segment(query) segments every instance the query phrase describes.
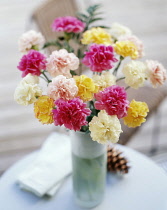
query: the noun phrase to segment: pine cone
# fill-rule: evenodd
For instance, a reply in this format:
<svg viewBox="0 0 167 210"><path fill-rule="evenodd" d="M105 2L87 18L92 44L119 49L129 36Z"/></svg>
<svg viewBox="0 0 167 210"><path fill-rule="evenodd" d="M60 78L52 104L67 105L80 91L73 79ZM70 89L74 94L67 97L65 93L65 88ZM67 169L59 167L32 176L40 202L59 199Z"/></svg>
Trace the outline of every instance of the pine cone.
<svg viewBox="0 0 167 210"><path fill-rule="evenodd" d="M120 155L123 153L118 150L110 147L108 147L107 152L107 170L110 172L119 172L123 174L125 174L129 172L130 166L129 167L128 162L126 158Z"/></svg>

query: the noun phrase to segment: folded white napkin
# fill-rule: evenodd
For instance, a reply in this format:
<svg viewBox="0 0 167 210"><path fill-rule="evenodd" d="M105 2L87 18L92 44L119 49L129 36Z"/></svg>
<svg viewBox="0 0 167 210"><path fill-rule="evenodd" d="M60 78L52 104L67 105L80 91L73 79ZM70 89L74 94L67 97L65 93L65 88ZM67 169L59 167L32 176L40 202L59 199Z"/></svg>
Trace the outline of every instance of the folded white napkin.
<svg viewBox="0 0 167 210"><path fill-rule="evenodd" d="M21 188L30 191L38 196L42 197L42 196L46 194L50 196L53 196L58 190L66 178L70 175L72 171L71 154L71 146L69 137L64 134L56 133L52 133L47 139L43 145L36 159L32 162L30 166L24 170L18 178L18 182Z"/></svg>

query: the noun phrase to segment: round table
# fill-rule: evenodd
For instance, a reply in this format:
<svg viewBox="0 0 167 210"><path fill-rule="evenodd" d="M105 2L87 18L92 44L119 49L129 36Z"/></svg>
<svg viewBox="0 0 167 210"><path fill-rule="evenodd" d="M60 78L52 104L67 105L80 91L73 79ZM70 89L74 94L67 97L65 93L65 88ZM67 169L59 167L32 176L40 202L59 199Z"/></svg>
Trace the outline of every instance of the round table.
<svg viewBox="0 0 167 210"><path fill-rule="evenodd" d="M167 210L167 176L164 171L155 164L155 163L145 156L129 148L120 145L116 145L116 147L123 151L125 156L128 158L132 167L128 174L123 176L119 175L108 174L107 177L106 188L106 192L104 200L101 204L93 209L98 210ZM65 182L57 194L52 198L45 197L43 198L39 198L32 194L28 192L20 190L16 183L17 177L24 169L27 165L33 161L37 154L36 152L29 155L25 158L18 162L14 165L8 170L3 175L0 180L0 210L78 210L82 209L75 205L73 199L72 182L71 177Z"/></svg>

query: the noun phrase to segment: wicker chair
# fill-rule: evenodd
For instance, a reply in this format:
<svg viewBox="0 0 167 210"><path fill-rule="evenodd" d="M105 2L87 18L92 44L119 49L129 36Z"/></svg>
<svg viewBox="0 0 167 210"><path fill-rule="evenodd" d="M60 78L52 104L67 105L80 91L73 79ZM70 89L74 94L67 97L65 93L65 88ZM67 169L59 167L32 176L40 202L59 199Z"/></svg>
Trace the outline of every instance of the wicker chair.
<svg viewBox="0 0 167 210"><path fill-rule="evenodd" d="M74 16L76 15L76 11L80 11L84 9L86 7L84 2L79 2L79 0L46 0L43 4L38 7L33 13L31 19L31 24L33 20L34 23L35 21L35 24L45 37L46 41L55 40L57 39L57 33L51 31L51 25L53 21L56 17L63 16ZM56 50L56 46L52 46L45 49L45 53L49 55L52 51ZM82 66L76 72L80 74L81 71L86 69L86 67ZM77 48L77 44L74 42L73 41L72 45L75 51ZM61 33L59 33L59 36L61 36ZM91 1L88 3L91 4Z"/></svg>
<svg viewBox="0 0 167 210"><path fill-rule="evenodd" d="M133 99L140 101L143 101L147 103L149 108L149 112L147 118L148 118L154 113L155 115L155 119L157 119L158 112L158 108L159 106L166 97L167 96L167 92L166 87L165 87L154 89L151 87L146 86L141 88L140 88L137 90L132 89L132 88L127 90L128 98L130 102ZM122 126L123 133L121 134L119 142L121 144L126 144L139 129L141 127L133 128L129 128L126 126L121 122ZM158 141L159 133L158 125L156 123L156 126L153 126L152 139L152 145L150 150L151 152L155 152L154 145L153 146L155 137L157 142Z"/></svg>
<svg viewBox="0 0 167 210"><path fill-rule="evenodd" d="M71 16L75 16L76 12L78 9L75 0L47 0L34 11L32 15L31 20L34 21L38 28L44 36L47 42L48 41L53 40L57 38L56 35L56 33L51 31L51 25L53 21L56 17L63 16L67 16L67 15ZM54 47L50 47L48 48L47 49L47 53L50 54L53 50L57 49Z"/></svg>
<svg viewBox="0 0 167 210"><path fill-rule="evenodd" d="M75 15L78 8L78 7L75 0L47 0L44 4L34 11L32 18L35 22L39 29L43 34L45 37L47 41L52 40L56 38L56 33L52 32L50 27L53 20L55 18L59 16L71 15L73 16ZM138 90L138 91L131 89L128 90L128 94L129 100L133 99L133 98L137 100L144 101L148 104L150 112L149 113L148 117L154 112L158 109L158 107L167 95L166 88L154 89L154 90L150 87L143 87ZM136 132L140 128L130 128L126 127L122 122L122 125L123 133L121 134L119 143L122 144L126 144ZM56 48L50 46L48 54ZM153 130L155 130L154 127ZM153 148L150 149L153 150ZM157 132L156 135L158 134Z"/></svg>

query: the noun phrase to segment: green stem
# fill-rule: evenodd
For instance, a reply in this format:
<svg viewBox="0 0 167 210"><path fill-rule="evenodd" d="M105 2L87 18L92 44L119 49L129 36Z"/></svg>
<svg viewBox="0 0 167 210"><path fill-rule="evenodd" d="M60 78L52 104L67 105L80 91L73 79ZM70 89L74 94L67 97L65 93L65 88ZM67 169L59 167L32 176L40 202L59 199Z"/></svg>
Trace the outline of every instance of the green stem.
<svg viewBox="0 0 167 210"><path fill-rule="evenodd" d="M122 77L118 79L115 81L117 82L121 80L125 79L125 77Z"/></svg>
<svg viewBox="0 0 167 210"><path fill-rule="evenodd" d="M127 90L131 87L129 86L128 86L124 89Z"/></svg>
<svg viewBox="0 0 167 210"><path fill-rule="evenodd" d="M67 40L65 40L64 43L64 47L69 53L73 53L74 51L74 49L69 45L69 41Z"/></svg>
<svg viewBox="0 0 167 210"><path fill-rule="evenodd" d="M39 77L41 78L47 82L46 78L45 78L41 76Z"/></svg>
<svg viewBox="0 0 167 210"><path fill-rule="evenodd" d="M47 76L43 70L42 72L41 72L46 79L48 83L52 82L52 80L50 80Z"/></svg>
<svg viewBox="0 0 167 210"><path fill-rule="evenodd" d="M120 56L120 60L116 68L114 69L113 74L116 76L118 68L120 67L121 63L124 58L125 57Z"/></svg>
<svg viewBox="0 0 167 210"><path fill-rule="evenodd" d="M78 75L80 76L82 73L82 69L83 65L82 67L83 64L81 63L81 59L80 62L78 70Z"/></svg>

